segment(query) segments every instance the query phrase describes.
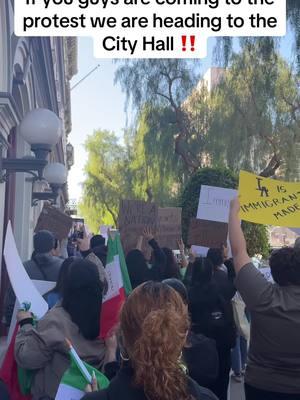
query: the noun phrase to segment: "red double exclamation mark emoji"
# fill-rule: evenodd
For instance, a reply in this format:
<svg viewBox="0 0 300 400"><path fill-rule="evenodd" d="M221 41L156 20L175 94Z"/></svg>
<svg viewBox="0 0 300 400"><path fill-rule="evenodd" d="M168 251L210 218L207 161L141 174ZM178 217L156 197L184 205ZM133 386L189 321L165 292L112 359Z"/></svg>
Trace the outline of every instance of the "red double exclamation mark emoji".
<svg viewBox="0 0 300 400"><path fill-rule="evenodd" d="M193 35L190 36L191 51L195 51L195 36ZM186 51L186 45L187 37L188 36L184 35L180 38L182 38L182 51Z"/></svg>

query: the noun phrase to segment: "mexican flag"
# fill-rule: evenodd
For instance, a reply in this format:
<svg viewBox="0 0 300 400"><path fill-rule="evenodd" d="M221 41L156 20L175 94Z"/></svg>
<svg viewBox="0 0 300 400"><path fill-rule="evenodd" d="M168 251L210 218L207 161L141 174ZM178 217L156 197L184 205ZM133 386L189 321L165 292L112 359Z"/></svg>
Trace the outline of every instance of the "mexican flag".
<svg viewBox="0 0 300 400"><path fill-rule="evenodd" d="M71 354L71 364L69 368L63 376L56 395L55 400L78 400L82 398L85 394L85 389L88 383L86 378L78 367L78 366ZM97 381L99 390L107 388L109 384L109 380L102 374L97 370L89 365L81 361L84 366L88 372L91 377L94 371Z"/></svg>
<svg viewBox="0 0 300 400"><path fill-rule="evenodd" d="M116 233L112 240L111 236L108 240L108 251L106 269L105 267L108 283L108 290L105 296L104 295L101 313L101 321L100 338L106 338L110 330L117 325L119 318L119 313L122 305L126 297L131 293L132 289L128 273L123 250L119 233Z"/></svg>
<svg viewBox="0 0 300 400"><path fill-rule="evenodd" d="M10 396L11 400L31 400L32 396L30 394L31 379L32 371L26 371L19 368L16 362L14 355L14 351L16 336L19 328L20 327L16 326L11 340L6 353L2 366L0 370L0 378L5 384Z"/></svg>

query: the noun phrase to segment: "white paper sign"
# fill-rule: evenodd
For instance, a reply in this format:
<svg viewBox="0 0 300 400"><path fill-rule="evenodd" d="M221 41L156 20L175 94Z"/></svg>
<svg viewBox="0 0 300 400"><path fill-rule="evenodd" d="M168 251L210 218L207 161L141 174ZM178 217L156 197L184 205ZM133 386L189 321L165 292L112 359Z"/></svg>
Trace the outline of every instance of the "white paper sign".
<svg viewBox="0 0 300 400"><path fill-rule="evenodd" d="M32 280L32 281L37 289L41 295L42 296L54 288L56 284L56 282L46 281L36 280ZM16 326L16 317L17 313L20 308L20 304L18 300L16 300L10 326L7 338L7 343L9 344Z"/></svg>
<svg viewBox="0 0 300 400"><path fill-rule="evenodd" d="M206 220L213 221L228 223L230 205L230 201L235 198L238 194L237 190L204 185L202 185L201 188L198 207L197 214L197 218ZM207 254L208 248L200 246L193 246L192 248L195 253L204 256Z"/></svg>
<svg viewBox="0 0 300 400"><path fill-rule="evenodd" d="M111 227L111 225L101 225L100 228L100 233L105 239L105 244L107 244L108 238L108 231Z"/></svg>
<svg viewBox="0 0 300 400"><path fill-rule="evenodd" d="M237 196L237 190L210 186L202 185L200 195L197 214L197 219L203 219L212 221L223 222L228 223L230 205L230 201Z"/></svg>
<svg viewBox="0 0 300 400"><path fill-rule="evenodd" d="M10 222L9 221L7 228L4 249L4 256L8 274L12 286L15 294L20 304L24 302L31 302L31 310L37 317L39 320L48 310L47 302L43 298L29 277L25 269L18 253Z"/></svg>

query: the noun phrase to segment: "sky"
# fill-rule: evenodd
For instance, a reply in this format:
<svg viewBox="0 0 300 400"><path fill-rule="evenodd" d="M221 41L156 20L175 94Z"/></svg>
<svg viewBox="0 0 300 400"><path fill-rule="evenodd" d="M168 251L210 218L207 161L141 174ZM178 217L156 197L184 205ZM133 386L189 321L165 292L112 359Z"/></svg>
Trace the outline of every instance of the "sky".
<svg viewBox="0 0 300 400"><path fill-rule="evenodd" d="M88 135L92 134L94 130L101 128L114 131L121 139L126 123L125 96L119 85L114 85L114 76L117 66L111 59L95 59L93 53L93 43L91 38L79 38L78 43L78 74L72 79L71 88L83 77L99 64L100 66L95 72L71 91L72 121L72 131L69 137L69 141L74 147L75 162L69 174L68 182L70 199L80 200L82 190L81 185L84 180L84 166L87 160L87 156L85 151L83 145ZM213 66L213 55L214 39L210 39L208 43L208 55L206 59L201 60L201 69L204 74L209 67ZM289 33L283 41L281 45L281 53L286 58L290 58L292 37Z"/></svg>
<svg viewBox="0 0 300 400"><path fill-rule="evenodd" d="M82 192L81 184L84 180L84 173L83 171L87 158L83 145L88 135L99 128L113 131L121 138L123 135L123 130L126 126L125 96L120 86L114 84L114 76L117 66L111 59L95 59L93 53L93 43L91 38L78 38L78 74L71 80L71 88L84 76L99 64L100 66L95 72L71 91L72 123L72 131L69 137L69 141L74 147L75 162L69 174L68 181L70 199L74 199L79 200ZM202 61L202 71L205 72L210 66L212 57L213 41L212 39L208 46L208 57Z"/></svg>

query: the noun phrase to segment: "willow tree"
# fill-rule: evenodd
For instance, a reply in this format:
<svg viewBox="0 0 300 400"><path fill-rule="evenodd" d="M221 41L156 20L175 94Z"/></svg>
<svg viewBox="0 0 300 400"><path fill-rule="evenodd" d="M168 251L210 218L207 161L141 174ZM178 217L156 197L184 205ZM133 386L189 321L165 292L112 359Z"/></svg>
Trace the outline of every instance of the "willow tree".
<svg viewBox="0 0 300 400"><path fill-rule="evenodd" d="M83 184L83 195L81 203L81 212L88 221L90 226L94 229L101 222L111 223L116 225L117 223L119 204L121 198L132 198L130 169L127 148L119 143L119 140L115 134L106 130L97 130L86 139L85 148L88 156L88 160L85 166L85 180Z"/></svg>
<svg viewBox="0 0 300 400"><path fill-rule="evenodd" d="M136 197L148 200L153 200L162 206L171 206L173 197L176 197L182 178L182 165L179 158L174 154L174 138L177 132L174 123L169 122L174 116L172 110L165 108L154 109L146 106L137 119L136 130L130 141L130 166L132 177L133 190Z"/></svg>
<svg viewBox="0 0 300 400"><path fill-rule="evenodd" d="M300 94L296 75L283 59L274 51L267 61L261 51L259 44L251 40L244 42L242 52L234 55L230 64L230 68L226 71L223 81L211 94L211 119L206 138L206 146L213 165L226 165L234 171L244 168L259 173L264 176L271 176L279 172L290 179L300 178L298 167L300 136Z"/></svg>
<svg viewBox="0 0 300 400"><path fill-rule="evenodd" d="M300 4L299 0L287 0L287 24L289 28L293 35L294 41L294 47L293 45L297 66L298 74L300 74ZM234 39L231 37L222 37L217 39L217 45L215 49L215 59L219 62L221 66L228 67L231 57L233 53L233 47ZM264 57L267 59L270 57L278 45L280 41L280 39L276 37L259 37L257 38L252 38L252 40L258 44ZM241 46L245 39L244 37L239 39Z"/></svg>
<svg viewBox="0 0 300 400"><path fill-rule="evenodd" d="M119 61L120 65L116 72L115 81L120 83L122 88L126 94L128 103L131 102L138 115L143 110L146 104L148 109L148 116L151 116L151 110L155 110L163 108L168 108L172 111L169 122L174 124L176 128L176 134L174 137L174 151L181 160L187 171L193 171L202 165L200 160L186 144L191 134L189 117L184 107L184 102L195 86L199 77L197 66L197 61L181 59L146 59L128 60Z"/></svg>

